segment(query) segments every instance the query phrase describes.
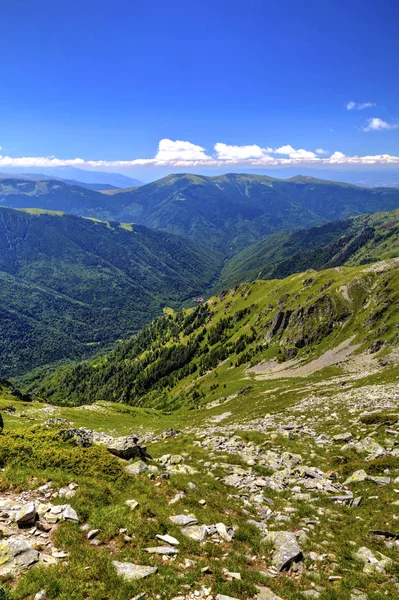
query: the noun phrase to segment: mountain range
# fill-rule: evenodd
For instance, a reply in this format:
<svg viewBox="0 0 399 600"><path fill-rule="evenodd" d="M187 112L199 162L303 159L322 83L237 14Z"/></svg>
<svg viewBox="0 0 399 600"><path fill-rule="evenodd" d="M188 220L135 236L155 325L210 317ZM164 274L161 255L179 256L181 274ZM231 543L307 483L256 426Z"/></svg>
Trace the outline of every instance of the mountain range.
<svg viewBox="0 0 399 600"><path fill-rule="evenodd" d="M295 177L288 180L281 180L259 175L228 174L223 176L209 177L183 174L169 176L155 182L138 187L102 193L59 182L51 181L0 180L0 203L14 208L34 207L67 212L101 219L135 223L185 236L230 256L268 235L284 229L292 230L314 226L355 215L391 210L399 207L399 188L361 188L356 186L304 177Z"/></svg>

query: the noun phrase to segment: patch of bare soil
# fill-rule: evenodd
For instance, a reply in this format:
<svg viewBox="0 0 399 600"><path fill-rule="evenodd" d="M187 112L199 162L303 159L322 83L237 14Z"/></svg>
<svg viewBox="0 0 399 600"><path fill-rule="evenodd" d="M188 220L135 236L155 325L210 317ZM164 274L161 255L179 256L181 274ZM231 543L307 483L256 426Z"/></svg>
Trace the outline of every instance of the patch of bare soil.
<svg viewBox="0 0 399 600"><path fill-rule="evenodd" d="M333 349L328 351L313 361L304 364L297 360L292 360L282 363L278 363L274 360L259 364L246 371L255 375L258 379L265 380L299 377L306 377L326 367L338 364L347 360L350 356L359 346L357 345L351 345L353 338L349 338Z"/></svg>

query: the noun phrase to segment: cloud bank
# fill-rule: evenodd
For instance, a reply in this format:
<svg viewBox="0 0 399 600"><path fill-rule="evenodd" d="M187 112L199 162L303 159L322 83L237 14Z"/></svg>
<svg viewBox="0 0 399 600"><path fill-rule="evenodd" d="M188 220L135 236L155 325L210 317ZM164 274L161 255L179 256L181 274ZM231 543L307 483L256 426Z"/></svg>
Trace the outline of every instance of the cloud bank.
<svg viewBox="0 0 399 600"><path fill-rule="evenodd" d="M159 143L157 152L153 158L136 158L129 160L87 160L80 158L74 158L64 159L52 156L48 157L13 157L0 155L0 168L14 167L31 168L67 166L92 169L101 168L125 168L141 166L166 167L170 168L177 167L235 167L252 168L293 165L399 165L399 157L385 154L358 156L348 156L339 151L330 152L321 148L310 150L301 148L297 149L288 144L277 148L263 147L256 145L230 145L220 142L216 143L210 153L203 147L188 141L162 139ZM389 124L379 119L371 119L366 123L367 131L397 128L399 124Z"/></svg>

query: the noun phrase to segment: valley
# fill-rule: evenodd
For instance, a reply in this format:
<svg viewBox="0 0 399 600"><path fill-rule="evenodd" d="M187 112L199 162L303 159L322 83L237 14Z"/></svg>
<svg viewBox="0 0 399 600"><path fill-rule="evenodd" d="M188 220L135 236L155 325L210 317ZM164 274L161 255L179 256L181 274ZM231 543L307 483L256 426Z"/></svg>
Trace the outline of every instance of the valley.
<svg viewBox="0 0 399 600"><path fill-rule="evenodd" d="M399 300L398 209L336 220L300 213L310 227L291 224L248 246L262 229L241 229L240 207L234 224L213 229L202 219L184 229L168 223L167 201L161 222L177 234L132 223L67 214L62 210L0 208L0 304L2 321L0 403L4 426L0 439L0 591L7 600L145 600L306 600L393 600L399 594L398 547L399 496L399 336L397 310ZM236 232L229 257L221 235ZM203 186L205 182L183 177L178 186ZM311 182L295 178L303 196ZM110 190L109 199L137 192ZM151 225L160 227L153 204ZM192 300L201 294L205 299L197 305Z"/></svg>

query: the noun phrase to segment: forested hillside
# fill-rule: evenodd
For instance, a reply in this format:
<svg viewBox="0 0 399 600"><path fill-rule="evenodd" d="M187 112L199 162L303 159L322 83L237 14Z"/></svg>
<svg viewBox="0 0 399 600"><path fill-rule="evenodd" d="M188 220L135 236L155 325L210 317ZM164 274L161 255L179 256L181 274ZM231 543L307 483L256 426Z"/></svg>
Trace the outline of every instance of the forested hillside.
<svg viewBox="0 0 399 600"><path fill-rule="evenodd" d="M399 210L350 218L329 223L318 227L291 232L278 232L251 246L235 256L224 266L217 288L226 288L241 282L253 279L269 279L286 277L291 274L309 269L319 270L344 265L360 265L399 256Z"/></svg>
<svg viewBox="0 0 399 600"><path fill-rule="evenodd" d="M30 389L42 398L55 403L75 405L103 400L168 409L180 407L196 407L202 398L210 399L212 390L218 388L223 380L230 386L236 380L245 378L245 369L262 361L282 362L295 358L306 362L343 343L358 345L364 350L398 343L397 306L399 299L399 276L398 263L395 259L375 266L333 269L314 274L295 275L280 281L260 281L241 285L210 300L197 308L161 317L145 328L138 336L120 344L110 353L93 361L60 368L40 381L31 381Z"/></svg>
<svg viewBox="0 0 399 600"><path fill-rule="evenodd" d="M166 233L154 231L145 227L95 221L70 215L0 208L0 309L2 332L0 341L1 375L7 377L25 372L36 366L66 358L73 359L89 355L118 339L126 339L169 305L176 307L183 301L201 293L210 285L219 269L220 257L215 253L200 248L188 240Z"/></svg>

